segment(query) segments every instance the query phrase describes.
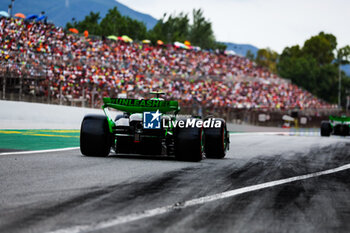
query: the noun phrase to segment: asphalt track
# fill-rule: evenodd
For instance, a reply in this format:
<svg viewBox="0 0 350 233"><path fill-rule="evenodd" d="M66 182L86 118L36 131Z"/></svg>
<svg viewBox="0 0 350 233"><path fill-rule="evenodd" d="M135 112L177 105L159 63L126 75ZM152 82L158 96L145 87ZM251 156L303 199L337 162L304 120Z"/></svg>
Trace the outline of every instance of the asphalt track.
<svg viewBox="0 0 350 233"><path fill-rule="evenodd" d="M111 155L106 158L83 157L78 149L44 152L10 152L6 154L0 154L0 232L350 232L350 139L337 137L323 138L316 136L290 136L255 134L231 134L231 149L224 160L205 159L199 163L179 162L168 158L143 156Z"/></svg>

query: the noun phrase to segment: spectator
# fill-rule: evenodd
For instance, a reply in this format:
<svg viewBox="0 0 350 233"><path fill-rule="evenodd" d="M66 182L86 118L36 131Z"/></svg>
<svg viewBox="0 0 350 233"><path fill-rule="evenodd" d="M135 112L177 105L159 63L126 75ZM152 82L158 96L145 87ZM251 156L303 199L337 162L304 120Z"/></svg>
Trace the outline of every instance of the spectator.
<svg viewBox="0 0 350 233"><path fill-rule="evenodd" d="M30 22L12 18L8 19L2 18L0 22L0 75L9 72L17 76L29 77L39 80L38 86L30 88L34 93L59 98L61 89L63 95L67 98L79 98L84 94L88 100L96 99L101 103L101 97L114 96L119 93L127 92L130 97L141 98L145 96L152 90L165 90L170 98L180 100L182 105L189 106L196 104L208 107L226 107L250 109L278 109L285 110L297 108L302 109L312 108L317 109L333 107L274 74L256 66L253 62L246 58L238 56L229 56L206 51L183 50L172 46L162 47L122 42L87 38L65 33L62 28L49 24ZM95 92L100 93L96 97Z"/></svg>

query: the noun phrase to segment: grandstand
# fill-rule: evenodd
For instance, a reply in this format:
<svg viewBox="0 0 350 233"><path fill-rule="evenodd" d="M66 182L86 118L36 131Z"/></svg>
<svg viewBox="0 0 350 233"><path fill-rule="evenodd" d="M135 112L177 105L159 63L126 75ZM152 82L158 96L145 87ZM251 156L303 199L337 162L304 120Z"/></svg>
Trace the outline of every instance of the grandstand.
<svg viewBox="0 0 350 233"><path fill-rule="evenodd" d="M152 90L161 90L166 92L169 98L179 100L184 108L193 109L200 114L202 109L211 109L216 108L236 110L263 110L268 111L311 110L316 114L323 110L331 110L337 107L325 102L276 75L255 65L252 61L244 57L207 51L200 51L181 49L171 45L163 46L155 46L139 43L126 43L122 41L107 40L64 33L63 29L54 25L37 22L32 22L14 18L0 18L0 62L1 98L43 102L59 104L79 105L100 108L102 97L109 96L115 97L122 93L127 93L128 97L140 98L146 96Z"/></svg>

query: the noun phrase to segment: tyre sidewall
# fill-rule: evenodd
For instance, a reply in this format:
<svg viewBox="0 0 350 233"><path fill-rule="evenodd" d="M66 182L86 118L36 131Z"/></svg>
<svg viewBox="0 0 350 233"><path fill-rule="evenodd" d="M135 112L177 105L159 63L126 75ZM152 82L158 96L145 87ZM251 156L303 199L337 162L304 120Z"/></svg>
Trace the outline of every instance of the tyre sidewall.
<svg viewBox="0 0 350 233"><path fill-rule="evenodd" d="M183 161L188 161L197 162L201 160L202 160L203 152L203 129L195 126L193 127L188 127L186 128L176 127L174 134L175 132L175 155L176 159Z"/></svg>
<svg viewBox="0 0 350 233"><path fill-rule="evenodd" d="M331 125L329 121L322 121L321 124L321 128L320 130L321 136L328 136L326 137L330 136L332 130Z"/></svg>
<svg viewBox="0 0 350 233"><path fill-rule="evenodd" d="M94 156L101 157L106 156L109 154L112 143L112 136L109 131L108 122L106 116L100 115L89 115L84 117L81 127L80 138L80 149L82 154L88 156Z"/></svg>
<svg viewBox="0 0 350 233"><path fill-rule="evenodd" d="M214 119L221 121L221 127L219 128L209 127L211 128L204 128L205 142L204 151L207 158L221 158L225 157L228 140L227 139L227 133L226 122L222 119Z"/></svg>

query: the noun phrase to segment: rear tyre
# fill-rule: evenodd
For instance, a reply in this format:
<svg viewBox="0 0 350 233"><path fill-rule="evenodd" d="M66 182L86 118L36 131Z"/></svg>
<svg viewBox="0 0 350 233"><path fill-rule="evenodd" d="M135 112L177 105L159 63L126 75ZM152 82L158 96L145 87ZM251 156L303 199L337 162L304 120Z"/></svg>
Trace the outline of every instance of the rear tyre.
<svg viewBox="0 0 350 233"><path fill-rule="evenodd" d="M331 125L328 121L322 121L321 124L321 136L325 137L329 137L330 135L332 130Z"/></svg>
<svg viewBox="0 0 350 233"><path fill-rule="evenodd" d="M109 132L109 128L106 116L100 115L89 115L85 116L81 125L80 138L80 149L82 154L86 156L90 156L103 157L108 156L112 143L113 138L111 133Z"/></svg>
<svg viewBox="0 0 350 233"><path fill-rule="evenodd" d="M217 128L215 127L204 128L205 142L204 150L206 158L210 158L219 159L224 158L226 154L226 150L228 146L229 141L228 140L228 134L225 120L223 119L217 119L212 118L206 120L212 120L219 121L221 122L221 126Z"/></svg>
<svg viewBox="0 0 350 233"><path fill-rule="evenodd" d="M202 128L197 128L195 125L194 127L190 127L184 128L177 127L175 130L175 138L174 142L175 148L175 158L178 160L183 161L198 162L202 160L203 150L203 133Z"/></svg>

